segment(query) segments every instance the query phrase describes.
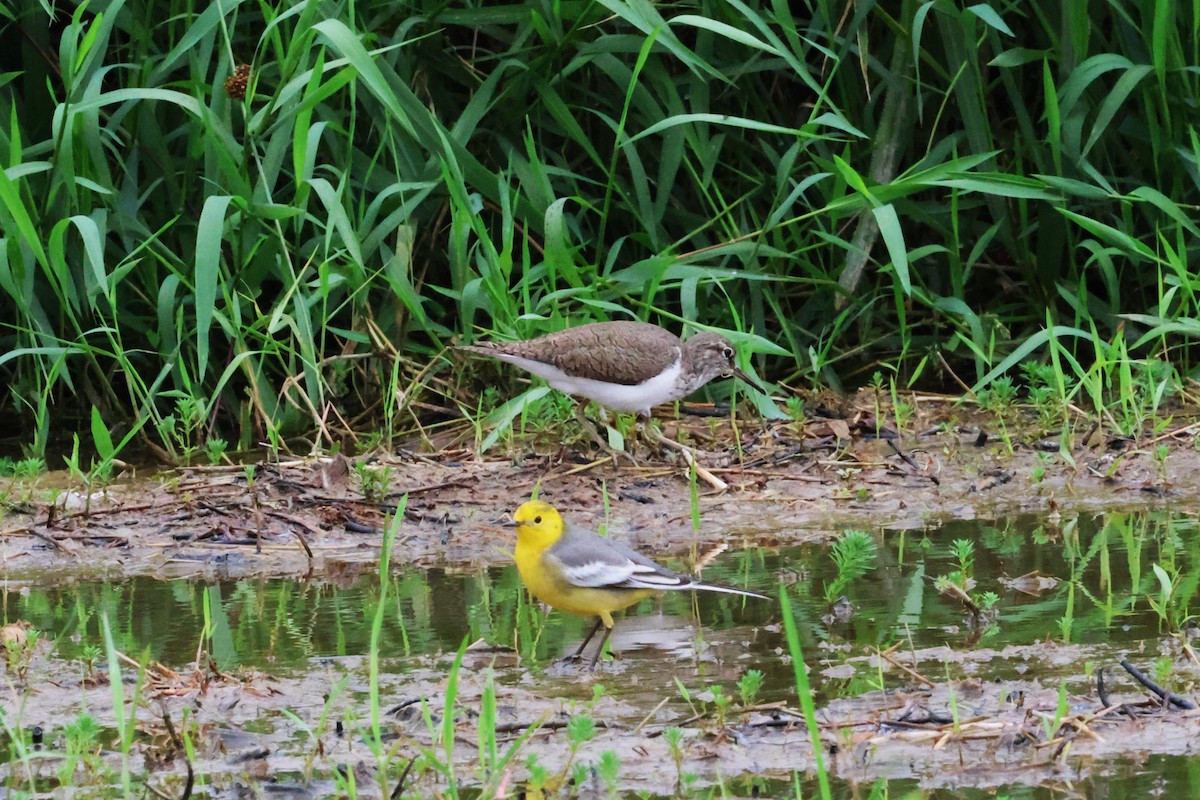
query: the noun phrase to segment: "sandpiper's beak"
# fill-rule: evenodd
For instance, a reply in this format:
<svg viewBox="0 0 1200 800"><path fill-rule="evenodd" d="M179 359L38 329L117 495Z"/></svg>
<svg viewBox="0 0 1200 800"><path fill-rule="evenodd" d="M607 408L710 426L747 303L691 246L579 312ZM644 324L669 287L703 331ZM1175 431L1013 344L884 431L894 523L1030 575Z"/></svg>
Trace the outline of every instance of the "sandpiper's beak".
<svg viewBox="0 0 1200 800"><path fill-rule="evenodd" d="M746 373L736 365L731 365L732 375L738 378L745 383L757 390L763 394L767 394L766 390Z"/></svg>

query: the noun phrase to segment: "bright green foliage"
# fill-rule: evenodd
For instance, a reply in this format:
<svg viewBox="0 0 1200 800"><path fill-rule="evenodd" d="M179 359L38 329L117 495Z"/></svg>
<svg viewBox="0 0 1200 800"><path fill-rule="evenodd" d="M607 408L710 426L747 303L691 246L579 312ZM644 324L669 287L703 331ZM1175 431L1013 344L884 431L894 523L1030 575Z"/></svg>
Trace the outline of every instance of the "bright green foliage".
<svg viewBox="0 0 1200 800"><path fill-rule="evenodd" d="M743 707L747 708L755 705L758 695L762 688L765 676L762 671L755 669L751 669L746 672L738 682L738 687Z"/></svg>
<svg viewBox="0 0 1200 800"><path fill-rule="evenodd" d="M372 466L362 460L354 464L354 475L358 488L364 499L371 503L381 503L385 498L391 486L392 469L387 466Z"/></svg>
<svg viewBox="0 0 1200 800"><path fill-rule="evenodd" d="M832 604L844 593L853 582L864 575L873 568L877 553L877 545L875 539L863 530L847 530L835 541L830 550L830 556L836 565L837 571L833 579L825 584L824 596L827 603Z"/></svg>
<svg viewBox="0 0 1200 800"><path fill-rule="evenodd" d="M595 734L596 727L595 722L592 718L584 715L577 715L572 717L568 724L567 729L569 738L572 745L576 747L585 743L591 739Z"/></svg>
<svg viewBox="0 0 1200 800"><path fill-rule="evenodd" d="M597 773L603 782L609 799L619 797L617 790L620 777L621 761L617 754L611 750L604 750L600 755L596 767Z"/></svg>
<svg viewBox="0 0 1200 800"><path fill-rule="evenodd" d="M1199 332L1193 212L1200 144L1194 134L1200 36L1195 4L1151 0L964 4L941 0L854 4L729 1L470 4L368 0L353 3L168 0L98 0L81 4L15 3L0 20L0 321L0 404L26 421L32 455L43 456L51 428L48 412L73 397L179 451L222 435L242 447L318 426L334 403L350 418L382 399L387 424L399 423L432 374L423 369L453 337L469 341L480 329L526 336L590 319L636 315L680 328L683 320L728 329L774 378L836 385L862 365L886 362L906 384L935 381L933 351L977 388L1035 356L1053 361L1057 399L1106 413L1131 376L1107 364L1170 362L1174 381L1194 366L1187 345ZM178 397L202 400L204 435L179 443ZM1117 412L1131 425L1165 390L1150 379L1151 396ZM241 62L251 65L243 98L227 81Z"/></svg>

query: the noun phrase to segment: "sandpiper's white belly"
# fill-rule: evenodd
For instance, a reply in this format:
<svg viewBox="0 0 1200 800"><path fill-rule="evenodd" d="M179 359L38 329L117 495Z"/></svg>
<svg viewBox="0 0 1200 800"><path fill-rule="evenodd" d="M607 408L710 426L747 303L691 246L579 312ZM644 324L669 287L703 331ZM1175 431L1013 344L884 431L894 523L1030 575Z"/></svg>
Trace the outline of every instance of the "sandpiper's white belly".
<svg viewBox="0 0 1200 800"><path fill-rule="evenodd" d="M661 373L638 384L630 385L616 384L590 378L568 375L550 364L506 354L491 354L495 357L515 365L547 381L550 386L565 393L588 398L609 409L621 412L647 412L653 407L679 398L680 376L682 369L682 357L677 358L675 362Z"/></svg>

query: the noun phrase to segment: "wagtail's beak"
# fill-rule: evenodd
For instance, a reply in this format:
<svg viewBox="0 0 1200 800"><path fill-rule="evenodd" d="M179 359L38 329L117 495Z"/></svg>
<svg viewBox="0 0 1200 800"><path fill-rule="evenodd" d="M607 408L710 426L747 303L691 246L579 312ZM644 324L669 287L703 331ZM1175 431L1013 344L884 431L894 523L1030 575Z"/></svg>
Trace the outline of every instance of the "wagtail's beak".
<svg viewBox="0 0 1200 800"><path fill-rule="evenodd" d="M732 367L732 374L739 379L763 394L767 394L766 390L741 369L734 364Z"/></svg>

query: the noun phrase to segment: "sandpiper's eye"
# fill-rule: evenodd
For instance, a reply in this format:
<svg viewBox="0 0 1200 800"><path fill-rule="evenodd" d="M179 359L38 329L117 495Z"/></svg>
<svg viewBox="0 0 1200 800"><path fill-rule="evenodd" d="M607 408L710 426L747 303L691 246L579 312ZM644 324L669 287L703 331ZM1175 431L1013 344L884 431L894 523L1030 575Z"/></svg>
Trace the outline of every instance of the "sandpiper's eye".
<svg viewBox="0 0 1200 800"><path fill-rule="evenodd" d="M726 346L723 350L723 354L726 359L731 359L735 356L735 352L732 347Z"/></svg>
<svg viewBox="0 0 1200 800"><path fill-rule="evenodd" d="M535 517L533 521L535 525L543 523L542 522L542 517L539 515Z"/></svg>

